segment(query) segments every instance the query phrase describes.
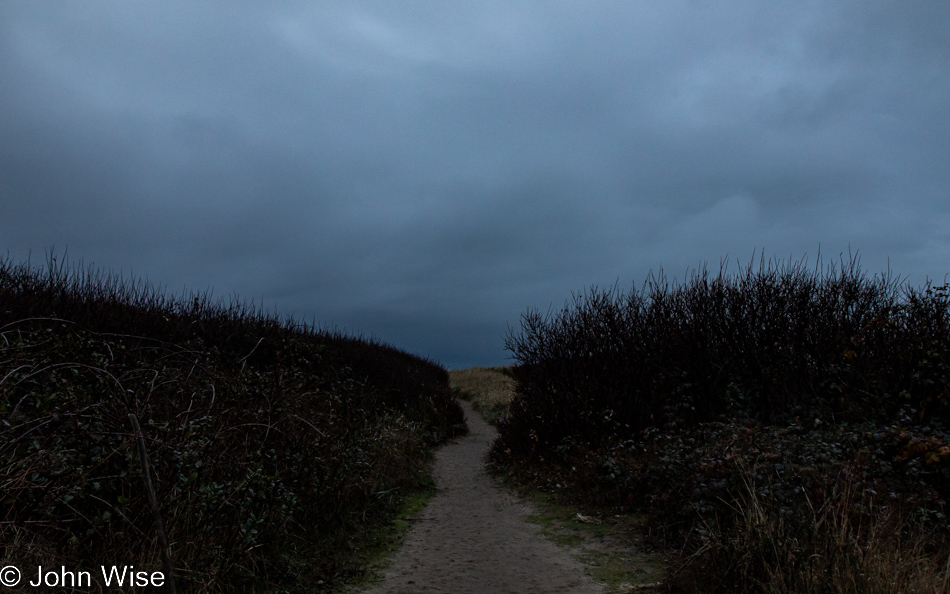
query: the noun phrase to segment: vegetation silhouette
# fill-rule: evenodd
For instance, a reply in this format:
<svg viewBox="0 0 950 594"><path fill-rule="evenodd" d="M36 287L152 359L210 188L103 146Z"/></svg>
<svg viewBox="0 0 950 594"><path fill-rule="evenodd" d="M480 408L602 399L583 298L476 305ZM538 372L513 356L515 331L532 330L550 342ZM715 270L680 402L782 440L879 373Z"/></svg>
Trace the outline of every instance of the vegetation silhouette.
<svg viewBox="0 0 950 594"><path fill-rule="evenodd" d="M233 298L227 303L213 301L207 292L170 297L150 284L48 257L45 269L6 259L0 261L0 536L4 564L79 568L129 564L160 571L162 553L156 539L130 414L139 420L158 506L180 589L198 592L331 589L360 571L362 553L406 495L424 486L426 453L435 445L465 429L461 410L449 392L446 368L385 344L281 318Z"/></svg>
<svg viewBox="0 0 950 594"><path fill-rule="evenodd" d="M593 288L546 315L530 309L505 340L515 360L516 393L498 426L500 435L492 450L493 463L536 485L595 505L642 508L652 516L651 538L679 551L669 583L682 591L866 592L877 591L946 591L949 578L946 502L950 497L950 381L950 294L946 285L911 286L888 273L868 277L854 255L829 264L754 260L737 274L699 268L682 283L670 283L660 271L631 293Z"/></svg>

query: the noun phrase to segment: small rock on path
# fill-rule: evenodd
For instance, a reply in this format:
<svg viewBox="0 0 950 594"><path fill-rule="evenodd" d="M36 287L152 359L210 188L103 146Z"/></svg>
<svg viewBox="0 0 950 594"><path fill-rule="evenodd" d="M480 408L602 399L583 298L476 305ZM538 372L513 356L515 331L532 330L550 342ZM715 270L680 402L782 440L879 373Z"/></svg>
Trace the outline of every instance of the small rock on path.
<svg viewBox="0 0 950 594"><path fill-rule="evenodd" d="M441 448L436 454L434 472L437 492L410 529L403 546L396 555L381 584L363 592L367 594L466 593L495 594L535 592L554 593L603 593L603 588L595 584L584 574L583 567L566 552L541 536L536 528L522 519L533 510L513 495L500 490L492 484L484 468L485 457L498 432L484 421L468 402L461 401L471 434Z"/></svg>

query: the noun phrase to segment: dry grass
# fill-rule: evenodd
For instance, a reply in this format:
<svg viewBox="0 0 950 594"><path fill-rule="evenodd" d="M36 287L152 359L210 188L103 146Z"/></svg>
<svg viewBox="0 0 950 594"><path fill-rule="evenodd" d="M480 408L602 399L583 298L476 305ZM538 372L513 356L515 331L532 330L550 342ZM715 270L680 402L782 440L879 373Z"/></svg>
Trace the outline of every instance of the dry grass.
<svg viewBox="0 0 950 594"><path fill-rule="evenodd" d="M472 402L474 408L491 424L497 424L498 420L506 415L514 394L515 380L511 377L509 367L474 367L469 369L449 371L450 386L463 398Z"/></svg>
<svg viewBox="0 0 950 594"><path fill-rule="evenodd" d="M744 491L735 503L736 523L730 528L707 526L701 546L687 558L680 561L680 569L689 577L677 580L684 591L723 592L739 587L743 590L778 594L830 592L856 594L924 593L944 594L950 591L950 560L944 547L940 546L920 523L909 521L893 510L880 506L855 504L861 499L850 481L845 481L826 495L824 500L808 506L795 515L778 513L779 507L750 482L746 482Z"/></svg>

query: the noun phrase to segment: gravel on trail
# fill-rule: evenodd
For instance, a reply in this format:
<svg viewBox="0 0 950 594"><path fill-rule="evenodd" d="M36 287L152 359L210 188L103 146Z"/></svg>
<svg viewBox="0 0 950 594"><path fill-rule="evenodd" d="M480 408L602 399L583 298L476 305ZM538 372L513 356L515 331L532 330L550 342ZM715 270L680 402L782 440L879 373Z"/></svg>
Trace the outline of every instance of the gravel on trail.
<svg viewBox="0 0 950 594"><path fill-rule="evenodd" d="M533 592L552 593L603 593L603 587L593 583L584 572L583 566L562 549L539 534L537 527L526 522L524 517L534 511L527 503L493 485L485 469L485 457L497 434L494 428L483 421L468 402L460 401L465 411L470 434L441 448L435 456L434 475L437 493L412 523L402 547L396 554L381 584L363 592L371 594L452 593L500 594Z"/></svg>

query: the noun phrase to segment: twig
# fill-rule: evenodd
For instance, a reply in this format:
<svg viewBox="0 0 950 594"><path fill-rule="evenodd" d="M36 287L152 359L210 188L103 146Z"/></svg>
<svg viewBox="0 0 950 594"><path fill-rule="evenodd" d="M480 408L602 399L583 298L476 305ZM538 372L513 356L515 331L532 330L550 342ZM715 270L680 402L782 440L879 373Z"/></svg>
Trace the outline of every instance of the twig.
<svg viewBox="0 0 950 594"><path fill-rule="evenodd" d="M659 588L663 586L663 582L653 582L655 583L643 584L639 585L621 584L620 589L623 592L641 591L643 590Z"/></svg>
<svg viewBox="0 0 950 594"><path fill-rule="evenodd" d="M250 353L241 359L240 360L242 364L240 372L243 373L243 372L247 359L253 354L264 339L263 336L257 343Z"/></svg>
<svg viewBox="0 0 950 594"><path fill-rule="evenodd" d="M173 594L177 594L174 578L174 570L159 508L156 495L151 481L143 435L135 414L129 412L128 417L132 425L137 442L143 478L152 512L154 525L162 552L162 558L165 571L168 578L167 590Z"/></svg>
<svg viewBox="0 0 950 594"><path fill-rule="evenodd" d="M310 422L302 417L298 415L294 414L293 416L306 424L316 431L320 435L326 438L326 435L318 428Z"/></svg>

